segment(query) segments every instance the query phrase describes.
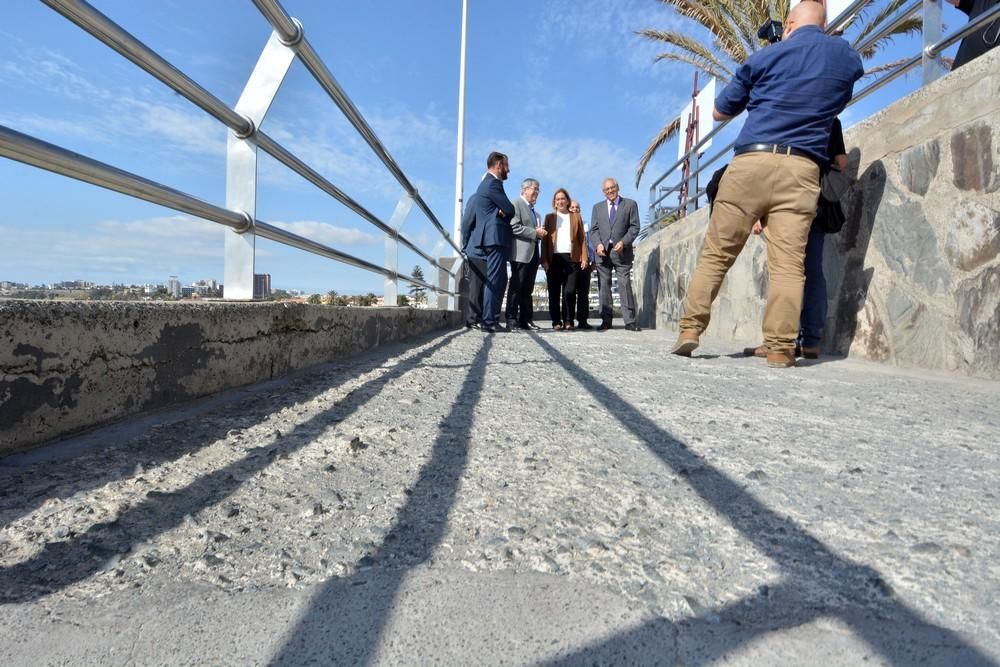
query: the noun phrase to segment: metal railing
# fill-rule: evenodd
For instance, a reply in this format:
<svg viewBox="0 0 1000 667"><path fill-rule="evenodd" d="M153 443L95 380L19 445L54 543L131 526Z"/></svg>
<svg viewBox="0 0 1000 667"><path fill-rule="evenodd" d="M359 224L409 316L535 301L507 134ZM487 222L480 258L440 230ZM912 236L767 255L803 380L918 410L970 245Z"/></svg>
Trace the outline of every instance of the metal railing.
<svg viewBox="0 0 1000 667"><path fill-rule="evenodd" d="M995 6L946 36L941 38L940 0L914 0L899 10L892 21L857 45L857 51L864 51L897 28L922 9L923 48L920 53L906 60L886 74L854 94L848 106L856 103L919 65L923 68L923 86L948 72L939 58L942 51L982 26L1000 18L1000 5ZM701 158L701 150L734 119L719 123L682 157L650 185L650 201L646 225L641 228L637 240L641 240L657 229L661 222L683 210L689 211L704 194L705 190L699 190L695 187L698 175L711 168L733 148L735 141L729 143L707 160ZM669 187L660 185L686 163L689 164L688 186L690 191L695 193L672 207L656 208L660 203L683 187L683 181ZM826 27L828 34L842 31L858 12L874 0L856 0Z"/></svg>
<svg viewBox="0 0 1000 667"><path fill-rule="evenodd" d="M0 155L15 160L193 215L226 226L224 297L228 299L253 299L254 241L258 236L385 276L384 304L396 305L399 280L442 294L457 295L457 272L443 265L399 232L412 204L416 205L443 237L433 252L439 253L447 243L458 253L458 247L307 40L301 23L289 16L277 0L252 0L274 29L234 109L227 105L84 0L42 0L44 3L228 127L226 207L220 207L174 189L0 125ZM259 128L287 72L296 56L314 77L404 190L389 221L384 222ZM383 267L256 219L256 173L258 147L387 235ZM405 246L436 268L452 288L446 289L398 271L398 245Z"/></svg>

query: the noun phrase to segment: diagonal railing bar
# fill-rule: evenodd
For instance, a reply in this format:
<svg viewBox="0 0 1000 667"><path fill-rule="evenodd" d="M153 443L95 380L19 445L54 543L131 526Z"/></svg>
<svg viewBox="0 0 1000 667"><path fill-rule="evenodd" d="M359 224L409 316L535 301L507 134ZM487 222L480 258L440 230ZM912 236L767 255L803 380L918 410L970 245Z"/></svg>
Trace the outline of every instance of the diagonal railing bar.
<svg viewBox="0 0 1000 667"><path fill-rule="evenodd" d="M83 0L41 0L47 5L84 30L227 126L239 137L249 139L274 158L336 199L371 224L400 242L434 266L454 276L455 272L442 266L403 235L386 224L257 127L248 119L232 109L123 28Z"/></svg>
<svg viewBox="0 0 1000 667"><path fill-rule="evenodd" d="M812 582L855 603L868 598L870 589L885 589L884 579L876 569L839 555L788 516L780 515L723 472L707 463L704 459L588 371L572 361L540 336L531 333L533 340L561 366L600 405L616 405L610 416L623 428L634 436L667 466L684 477L688 486L747 540L779 566L787 580L781 584L781 591L798 591L798 601L803 602L802 584ZM975 660L973 664L995 667L995 663L952 631L932 623L902 601L889 595L880 597L877 611L893 613L909 626L932 629L948 645L962 648ZM835 615L843 619L874 649L892 663L909 665L909 657L894 653L890 647L890 637L836 608L813 608L809 609L815 619L824 615ZM781 541L771 539L774 533L782 535ZM737 506L744 511L733 511Z"/></svg>
<svg viewBox="0 0 1000 667"><path fill-rule="evenodd" d="M966 24L938 42L926 48L927 55L931 57L936 57L942 51L986 24L994 20L1000 19L1000 4L998 4L974 18L971 18Z"/></svg>
<svg viewBox="0 0 1000 667"><path fill-rule="evenodd" d="M255 5L285 42L295 50L300 60L343 113L406 192L413 200L432 224L460 256L462 251L456 244L450 233L443 227L426 203L378 138L366 120L350 99L313 48L308 39L304 37L301 25L291 17L277 0L253 0Z"/></svg>
<svg viewBox="0 0 1000 667"><path fill-rule="evenodd" d="M254 230L259 236L336 260L352 266L399 279L437 292L452 293L414 277L389 271L372 263L334 249L259 220L251 220L247 214L217 206L177 190L107 164L51 144L0 125L0 155L27 164L179 211L226 226L238 232Z"/></svg>

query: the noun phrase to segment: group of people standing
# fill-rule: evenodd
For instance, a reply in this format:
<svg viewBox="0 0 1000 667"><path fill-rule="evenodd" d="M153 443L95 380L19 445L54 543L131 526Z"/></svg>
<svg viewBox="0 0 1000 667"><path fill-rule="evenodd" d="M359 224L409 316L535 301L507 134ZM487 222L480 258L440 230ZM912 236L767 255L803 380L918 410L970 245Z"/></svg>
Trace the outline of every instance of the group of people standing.
<svg viewBox="0 0 1000 667"><path fill-rule="evenodd" d="M627 331L638 331L634 294L631 286L632 246L640 228L636 201L621 197L617 180L608 177L603 183L604 200L594 205L589 231L581 215L581 207L563 187L553 193L552 210L543 217L535 210L541 188L538 179L527 178L522 181L520 195L511 202L502 187L510 172L508 156L494 151L487 159L487 171L476 192L468 199L461 224L461 238L468 289L466 304L466 326L491 333L541 329L534 321L532 295L539 266L545 271L553 330L594 329L588 322L591 277L594 270L598 271L600 324L597 329L603 331L612 328L611 274L616 272L622 313ZM501 325L501 306L506 290L506 307ZM511 270L508 281L507 261Z"/></svg>

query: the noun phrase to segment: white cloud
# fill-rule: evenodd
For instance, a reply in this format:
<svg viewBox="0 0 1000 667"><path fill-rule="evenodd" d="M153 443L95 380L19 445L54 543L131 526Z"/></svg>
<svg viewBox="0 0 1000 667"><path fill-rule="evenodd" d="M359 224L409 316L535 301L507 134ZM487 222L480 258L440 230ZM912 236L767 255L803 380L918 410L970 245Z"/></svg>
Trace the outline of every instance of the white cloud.
<svg viewBox="0 0 1000 667"><path fill-rule="evenodd" d="M294 221L290 222L275 222L271 223L295 234L332 247L348 245L353 246L374 245L382 241L382 236L355 229L340 227L325 223L314 221Z"/></svg>
<svg viewBox="0 0 1000 667"><path fill-rule="evenodd" d="M574 199L579 200L585 212L585 217L589 217L590 206L602 198L601 183L605 177L614 177L620 182L623 196L636 198L636 191L631 187L636 158L618 145L605 141L583 138L558 138L534 135L529 135L514 139L495 139L479 142L471 149L473 155L487 154L491 150L498 150L509 155L515 176L506 188L509 196L517 196L521 179L528 177L538 178L542 186L540 201L546 209L556 188L565 187Z"/></svg>

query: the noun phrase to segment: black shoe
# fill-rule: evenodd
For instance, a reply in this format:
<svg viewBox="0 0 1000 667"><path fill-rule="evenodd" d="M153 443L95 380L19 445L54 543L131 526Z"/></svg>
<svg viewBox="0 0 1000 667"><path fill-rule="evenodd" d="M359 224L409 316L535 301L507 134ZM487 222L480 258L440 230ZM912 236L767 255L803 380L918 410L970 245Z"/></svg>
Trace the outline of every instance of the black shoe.
<svg viewBox="0 0 1000 667"><path fill-rule="evenodd" d="M535 322L528 322L521 325L523 328L533 330L541 330L542 328L534 323Z"/></svg>
<svg viewBox="0 0 1000 667"><path fill-rule="evenodd" d="M594 327L588 323L584 322L581 322L577 327L578 329L585 330L592 330Z"/></svg>
<svg viewBox="0 0 1000 667"><path fill-rule="evenodd" d="M481 325L479 322L475 322L471 323L467 322L465 326L466 326L467 329L477 330L481 330Z"/></svg>
<svg viewBox="0 0 1000 667"><path fill-rule="evenodd" d="M635 323L633 321L632 323L626 324L624 328L629 331L637 332L641 332L641 327Z"/></svg>
<svg viewBox="0 0 1000 667"><path fill-rule="evenodd" d="M612 328L612 323L609 321L603 321L598 327L598 331L603 331L608 330Z"/></svg>
<svg viewBox="0 0 1000 667"><path fill-rule="evenodd" d="M496 334L501 330L497 326L493 325L488 326L480 326L479 329L485 333L490 334Z"/></svg>
<svg viewBox="0 0 1000 667"><path fill-rule="evenodd" d="M517 321L513 319L507 319L506 324L506 328L511 331L517 330L521 328Z"/></svg>

